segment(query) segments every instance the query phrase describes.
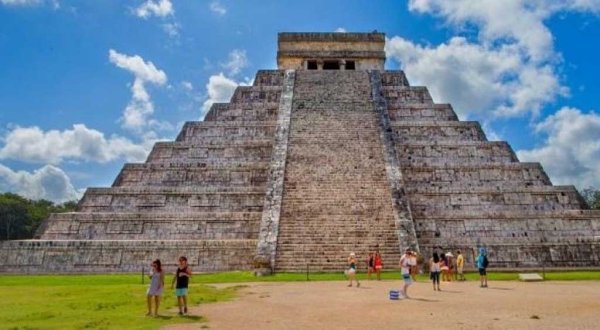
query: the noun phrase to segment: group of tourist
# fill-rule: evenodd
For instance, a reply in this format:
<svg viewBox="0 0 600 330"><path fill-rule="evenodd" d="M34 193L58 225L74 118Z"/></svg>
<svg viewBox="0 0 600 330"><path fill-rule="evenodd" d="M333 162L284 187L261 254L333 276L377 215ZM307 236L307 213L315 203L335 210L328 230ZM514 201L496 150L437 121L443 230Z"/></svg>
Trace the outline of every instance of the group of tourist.
<svg viewBox="0 0 600 330"><path fill-rule="evenodd" d="M465 281L464 270L465 260L460 250L456 250L456 257L450 251L446 253L434 251L428 262L430 276L433 286L433 291L441 291L440 282L440 276L442 281L450 282L453 278L460 281ZM410 249L406 249L404 254L401 256L399 264L404 285L400 293L403 297L408 298L407 290L416 278L418 271L418 254ZM480 248L479 253L475 260L475 265L479 272L480 276L480 287L487 288L487 269L489 262L487 256L487 252L485 248ZM367 278L370 279L372 273L376 273L379 281L383 267L381 255L377 252L369 252L367 260ZM356 286L360 288L360 283L356 275L358 262L355 254L353 251L348 258L348 268L345 272L349 281L348 287L352 287L354 282L356 282Z"/></svg>
<svg viewBox="0 0 600 330"><path fill-rule="evenodd" d="M160 300L164 290L164 282L165 274L162 268L161 261L157 259L152 262L149 277L151 281L150 285L147 291L147 307L148 309L147 316L158 316L158 309L160 305ZM171 289L175 289L175 295L177 298L179 310L179 315L187 315L188 311L187 304L187 300L189 280L192 275L191 269L188 265L187 259L185 256L181 256L178 260L178 267L171 283ZM154 301L154 308L152 311L152 301Z"/></svg>

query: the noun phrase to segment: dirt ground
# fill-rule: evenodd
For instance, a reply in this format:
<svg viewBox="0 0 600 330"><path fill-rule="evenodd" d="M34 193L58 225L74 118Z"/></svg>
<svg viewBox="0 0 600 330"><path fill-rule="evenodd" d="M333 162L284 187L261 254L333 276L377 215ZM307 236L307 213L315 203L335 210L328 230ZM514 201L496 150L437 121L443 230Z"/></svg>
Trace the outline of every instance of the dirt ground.
<svg viewBox="0 0 600 330"><path fill-rule="evenodd" d="M478 282L442 282L442 292L435 292L429 282L417 282L409 288L410 299L395 301L389 300L389 290L401 287L401 281L362 281L360 288L346 286L346 282L255 283L240 291L240 297L230 302L203 305L191 309L191 314L206 316L209 323L171 326L169 329L313 329L435 329L444 327L450 329L600 329L600 282L539 282L533 283L513 282L490 282L488 288L480 288Z"/></svg>

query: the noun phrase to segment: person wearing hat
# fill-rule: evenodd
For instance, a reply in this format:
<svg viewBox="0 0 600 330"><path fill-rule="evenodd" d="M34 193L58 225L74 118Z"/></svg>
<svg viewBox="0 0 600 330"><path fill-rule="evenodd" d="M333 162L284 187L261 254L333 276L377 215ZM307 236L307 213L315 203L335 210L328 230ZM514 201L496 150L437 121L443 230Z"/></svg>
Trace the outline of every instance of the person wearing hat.
<svg viewBox="0 0 600 330"><path fill-rule="evenodd" d="M400 261L401 273L404 283L403 289L401 293L405 298L409 298L407 291L408 287L412 284L412 280L410 272L410 268L414 264L412 256L412 252L410 248L407 248L404 255L401 257Z"/></svg>
<svg viewBox="0 0 600 330"><path fill-rule="evenodd" d="M348 287L352 287L353 280L355 280L358 288L359 286L360 288L360 284L357 278L356 279L357 261L356 256L354 252L351 252L349 257L348 258L348 267L349 267L346 272L347 275L349 280L349 284Z"/></svg>
<svg viewBox="0 0 600 330"><path fill-rule="evenodd" d="M480 276L480 287L482 288L486 288L488 287L487 280L487 269L489 262L487 256L487 252L485 248L481 247L479 251L481 251L480 252L476 259L476 266L478 269Z"/></svg>

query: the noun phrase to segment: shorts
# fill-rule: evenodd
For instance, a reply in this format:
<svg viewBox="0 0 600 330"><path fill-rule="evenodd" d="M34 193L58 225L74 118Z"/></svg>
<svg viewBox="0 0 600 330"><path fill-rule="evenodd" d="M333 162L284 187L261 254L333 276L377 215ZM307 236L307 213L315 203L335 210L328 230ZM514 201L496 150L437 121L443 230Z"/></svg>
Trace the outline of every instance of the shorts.
<svg viewBox="0 0 600 330"><path fill-rule="evenodd" d="M375 267L376 270L381 270L382 269L382 265L378 265L376 266Z"/></svg>
<svg viewBox="0 0 600 330"><path fill-rule="evenodd" d="M479 268L478 271L479 269L479 273L482 277L483 276L487 275L486 269L484 268Z"/></svg>
<svg viewBox="0 0 600 330"><path fill-rule="evenodd" d="M403 278L405 284L408 285L412 284L412 279L410 275L411 274L402 274L402 278Z"/></svg>
<svg viewBox="0 0 600 330"><path fill-rule="evenodd" d="M175 294L177 297L186 296L188 295L188 288L176 288L175 290Z"/></svg>

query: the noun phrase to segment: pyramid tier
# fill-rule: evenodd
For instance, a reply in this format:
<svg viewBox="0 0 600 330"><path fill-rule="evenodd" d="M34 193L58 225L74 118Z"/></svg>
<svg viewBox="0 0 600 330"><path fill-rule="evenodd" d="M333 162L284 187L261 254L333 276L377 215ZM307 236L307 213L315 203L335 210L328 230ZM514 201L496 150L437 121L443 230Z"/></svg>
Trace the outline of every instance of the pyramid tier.
<svg viewBox="0 0 600 330"><path fill-rule="evenodd" d="M220 143L215 143L211 144L202 142L159 142L155 144L147 160L148 163L196 162L221 162L234 161L238 162L243 161L269 161L272 149L272 139L263 139L265 140L243 141L245 140Z"/></svg>
<svg viewBox="0 0 600 330"><path fill-rule="evenodd" d="M517 162L518 160L513 150L506 142L496 141L454 141L417 141L398 144L396 148L399 160L402 166L410 164L414 166L428 166L437 165L460 164L466 166L470 165L483 164L491 162L498 163L510 163Z"/></svg>
<svg viewBox="0 0 600 330"><path fill-rule="evenodd" d="M245 162L223 161L224 164L209 164L202 162L172 163L126 164L112 186L119 187L142 186L161 186L165 187L186 186L196 186L209 187L215 189L222 187L254 187L258 188L263 187L267 179L267 172L269 165L269 161L251 161Z"/></svg>
<svg viewBox="0 0 600 330"><path fill-rule="evenodd" d="M146 212L163 213L182 212L233 211L237 212L256 211L261 211L263 206L264 188L226 187L213 188L209 187L156 187L148 186L142 187L135 186L131 187L89 188L78 205L78 210L82 212Z"/></svg>
<svg viewBox="0 0 600 330"><path fill-rule="evenodd" d="M199 142L209 144L220 144L235 141L251 141L268 139L273 137L276 126L274 122L261 121L251 122L225 121L221 122L217 121L207 121L205 122L187 122L183 127L181 132L177 138L177 141L194 143Z"/></svg>
<svg viewBox="0 0 600 330"><path fill-rule="evenodd" d="M257 245L257 240L27 240L23 241L4 241L0 250L0 272L39 273L86 273L131 272L149 274L151 260L160 259L163 265L163 269L168 272L174 272L177 266L177 261L180 256L187 256L189 266L196 272L203 272L224 271L234 269L250 269L252 265L252 255Z"/></svg>
<svg viewBox="0 0 600 330"><path fill-rule="evenodd" d="M499 189L491 189L487 187L471 187L468 191L463 188L450 187L446 188L435 187L411 188L410 199L412 215L416 219L437 216L451 210L459 210L467 212L471 212L515 210L548 211L555 210L580 209L586 206L581 197L573 186L541 186L537 187L516 188L503 191Z"/></svg>
<svg viewBox="0 0 600 330"><path fill-rule="evenodd" d="M266 103L262 102L249 102L247 103L214 103L205 117L205 121L272 121L276 119L279 105L279 102L270 102Z"/></svg>
<svg viewBox="0 0 600 330"><path fill-rule="evenodd" d="M388 112L391 121L459 121L457 116L450 104L397 104L388 106Z"/></svg>
<svg viewBox="0 0 600 330"><path fill-rule="evenodd" d="M551 185L549 178L539 163L523 163L519 162L509 163L501 163L487 162L479 164L461 164L457 162L453 164L425 165L421 164L410 164L403 166L404 181L410 189L418 190L421 187L443 188L450 187L460 188L469 190L472 187L489 187L494 188L517 187L544 186Z"/></svg>
<svg viewBox="0 0 600 330"><path fill-rule="evenodd" d="M181 239L185 240L234 239L256 239L260 220L261 212L204 212L182 213L126 213L104 212L87 213L81 212L52 214L48 220L44 222L43 227L38 230L41 234L39 238L47 240L83 240L87 239L124 240L149 240L153 239L170 240Z"/></svg>
<svg viewBox="0 0 600 330"><path fill-rule="evenodd" d="M398 135L397 143L403 143L417 141L488 141L479 123L472 121L393 121L391 124L394 131Z"/></svg>

